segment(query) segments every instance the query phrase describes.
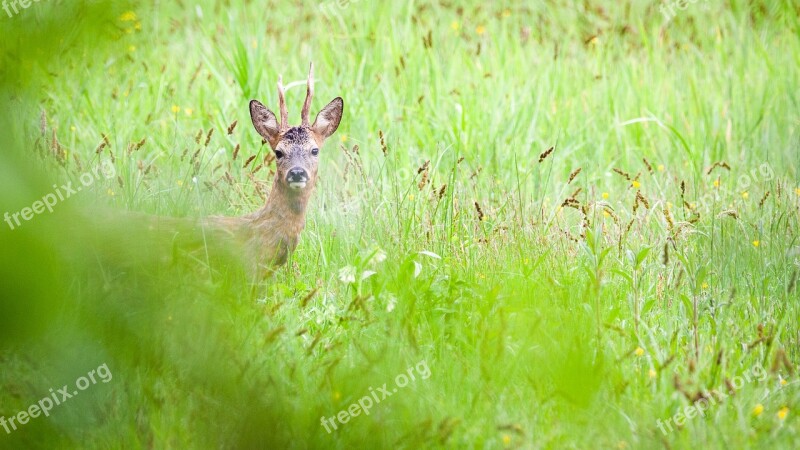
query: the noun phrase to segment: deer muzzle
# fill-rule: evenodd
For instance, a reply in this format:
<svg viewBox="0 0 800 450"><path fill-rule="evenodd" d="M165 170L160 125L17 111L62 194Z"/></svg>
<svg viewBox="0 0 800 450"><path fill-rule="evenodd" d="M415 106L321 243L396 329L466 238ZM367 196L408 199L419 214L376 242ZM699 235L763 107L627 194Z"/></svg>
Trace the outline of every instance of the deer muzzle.
<svg viewBox="0 0 800 450"><path fill-rule="evenodd" d="M298 190L305 188L309 180L309 176L305 169L296 167L288 171L287 175L286 180L290 188Z"/></svg>

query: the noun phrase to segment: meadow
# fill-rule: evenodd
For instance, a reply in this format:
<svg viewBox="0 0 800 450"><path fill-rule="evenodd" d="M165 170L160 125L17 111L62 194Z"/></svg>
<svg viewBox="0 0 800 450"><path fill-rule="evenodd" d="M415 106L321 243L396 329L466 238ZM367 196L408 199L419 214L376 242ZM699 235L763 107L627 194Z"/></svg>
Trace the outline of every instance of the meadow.
<svg viewBox="0 0 800 450"><path fill-rule="evenodd" d="M573 2L481 1L264 1L126 2L49 0L0 18L0 215L0 297L0 448L499 448L551 449L800 448L800 279L800 4L791 0ZM298 84L287 91L290 119L297 124L309 61L315 63L316 89L312 115L337 95L345 100L343 123L320 151L320 177L300 244L287 264L266 280L253 282L234 254L204 242L204 253L190 252L167 230L148 230L140 218L247 214L265 204L276 160L251 123L247 103L256 98L276 112L278 77Z"/></svg>

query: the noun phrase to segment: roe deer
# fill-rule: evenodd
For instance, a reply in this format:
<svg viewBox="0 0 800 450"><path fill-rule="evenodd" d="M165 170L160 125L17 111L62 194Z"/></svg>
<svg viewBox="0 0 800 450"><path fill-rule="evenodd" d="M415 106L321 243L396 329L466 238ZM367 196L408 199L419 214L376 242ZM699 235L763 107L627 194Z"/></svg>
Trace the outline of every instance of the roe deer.
<svg viewBox="0 0 800 450"><path fill-rule="evenodd" d="M274 114L257 100L252 100L249 106L252 123L256 130L269 144L274 152L276 160L276 171L273 184L265 206L258 211L242 217L227 217L213 216L206 219L204 224L230 235L242 244L249 260L256 263L258 272L264 271L268 274L286 262L289 255L296 247L305 224L306 209L317 179L319 151L326 139L338 129L343 112L343 100L338 96L320 111L312 125L309 121L309 112L314 91L313 62L309 70L306 96L301 113L301 125L289 127L284 87L280 76L278 84L280 124Z"/></svg>

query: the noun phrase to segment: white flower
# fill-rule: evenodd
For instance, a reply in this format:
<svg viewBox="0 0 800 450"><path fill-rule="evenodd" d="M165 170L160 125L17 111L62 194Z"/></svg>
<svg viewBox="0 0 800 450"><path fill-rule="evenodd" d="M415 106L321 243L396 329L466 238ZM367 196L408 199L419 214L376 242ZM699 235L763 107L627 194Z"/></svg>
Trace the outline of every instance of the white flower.
<svg viewBox="0 0 800 450"><path fill-rule="evenodd" d="M386 260L386 253L379 249L375 253L370 260L370 263L374 264L378 264Z"/></svg>
<svg viewBox="0 0 800 450"><path fill-rule="evenodd" d="M339 269L339 280L346 284L350 284L355 283L356 277L356 268L353 266L347 266Z"/></svg>

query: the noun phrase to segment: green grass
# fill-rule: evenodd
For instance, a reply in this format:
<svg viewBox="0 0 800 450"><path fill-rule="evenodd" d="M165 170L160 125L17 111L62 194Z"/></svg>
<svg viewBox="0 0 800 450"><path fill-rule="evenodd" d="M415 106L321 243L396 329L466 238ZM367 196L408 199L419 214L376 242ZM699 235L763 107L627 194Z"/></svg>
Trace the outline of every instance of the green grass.
<svg viewBox="0 0 800 450"><path fill-rule="evenodd" d="M358 2L320 12L316 2L155 2L155 7L55 1L36 3L13 18L0 15L3 107L0 213L20 210L112 156L117 177L104 179L15 230L0 225L3 313L0 317L0 416L10 417L105 362L114 376L10 434L0 430L0 448L694 448L797 448L800 443L799 343L800 199L800 8L792 1L695 2L666 23L655 1L555 3L515 2ZM338 95L346 101L342 125L321 152L319 183L300 245L288 264L271 279L253 286L232 255L194 254L141 228L124 210L168 216L239 215L258 209L271 183L270 165L258 169L270 152L250 125L247 103L253 97L277 109L276 79L303 80L310 60L318 76L314 112ZM335 415L424 360L431 376L414 382L328 434L319 419ZM711 390L709 410L664 434L658 426ZM290 119L298 123L304 89L288 90ZM743 380L732 396L725 384Z"/></svg>

